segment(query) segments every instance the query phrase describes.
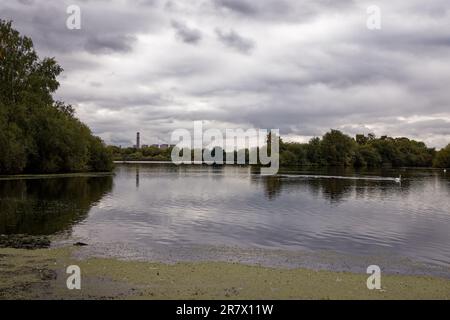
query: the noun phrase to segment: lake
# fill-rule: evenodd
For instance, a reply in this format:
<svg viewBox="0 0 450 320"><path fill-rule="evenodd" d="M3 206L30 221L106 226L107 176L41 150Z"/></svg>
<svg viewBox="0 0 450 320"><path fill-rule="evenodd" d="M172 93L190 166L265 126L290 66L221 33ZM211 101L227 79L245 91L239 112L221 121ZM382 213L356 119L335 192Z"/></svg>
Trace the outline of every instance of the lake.
<svg viewBox="0 0 450 320"><path fill-rule="evenodd" d="M284 169L276 176L260 176L257 168L244 166L175 165L159 163L151 164L117 164L114 176L80 175L64 177L0 178L0 234L22 233L51 235L55 246L81 241L89 244L85 252L98 255L161 261L208 260L234 261L272 265L300 266L340 270L361 271L370 264L380 264L382 269L390 272L450 275L450 174L430 169L399 169L355 172L351 170L333 169L312 170ZM401 183L393 181L399 174L403 175Z"/></svg>

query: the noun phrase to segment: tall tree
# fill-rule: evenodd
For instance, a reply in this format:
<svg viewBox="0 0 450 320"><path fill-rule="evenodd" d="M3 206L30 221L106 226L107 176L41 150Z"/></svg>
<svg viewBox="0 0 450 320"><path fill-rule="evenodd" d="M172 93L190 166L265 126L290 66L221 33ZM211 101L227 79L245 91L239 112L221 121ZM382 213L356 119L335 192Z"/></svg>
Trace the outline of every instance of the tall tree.
<svg viewBox="0 0 450 320"><path fill-rule="evenodd" d="M10 21L0 20L0 174L28 172L66 172L90 170L106 171L112 168L111 156L103 143L92 135L91 131L74 116L74 110L71 106L53 99L53 93L58 89L59 85L57 78L63 70L57 63L54 58L39 58L34 48L32 40L25 36L21 36L18 31L14 30Z"/></svg>
<svg viewBox="0 0 450 320"><path fill-rule="evenodd" d="M450 168L450 144L449 144L444 148L443 148L439 151L437 153L434 160L433 164L435 167L444 168Z"/></svg>

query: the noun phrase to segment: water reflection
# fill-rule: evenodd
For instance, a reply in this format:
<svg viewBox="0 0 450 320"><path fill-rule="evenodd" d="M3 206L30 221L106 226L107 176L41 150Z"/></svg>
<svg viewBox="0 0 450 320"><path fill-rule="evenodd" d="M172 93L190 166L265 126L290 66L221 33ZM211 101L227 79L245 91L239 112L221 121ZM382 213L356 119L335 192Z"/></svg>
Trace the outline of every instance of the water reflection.
<svg viewBox="0 0 450 320"><path fill-rule="evenodd" d="M352 171L346 171L336 172L336 168L329 171L321 171L317 172L313 171L307 173L301 172L297 174L285 174L281 173L275 176L259 176L255 171L251 179L252 183L257 184L263 183L264 193L268 200L274 200L285 192L301 189L317 197L323 198L327 200L331 203L339 203L352 196L363 198L367 196L375 191L380 193L381 197L391 195L392 193L400 195L407 196L408 192L411 187L411 181L406 176L401 183L395 183L392 176L388 172L372 171L370 175L366 175Z"/></svg>
<svg viewBox="0 0 450 320"><path fill-rule="evenodd" d="M262 178L264 183L264 193L267 198L267 199L272 200L276 198L277 196L281 194L281 191L283 186L283 182L281 178L276 176L268 176ZM253 179L252 181L259 181L254 179Z"/></svg>
<svg viewBox="0 0 450 320"><path fill-rule="evenodd" d="M179 166L163 164L126 164L116 166L113 188L112 177L0 181L0 233L23 233L46 234L70 230L73 237L110 253L114 246L124 247L126 252L170 252L178 248L191 248L197 246L229 246L294 250L327 250L335 252L367 255L384 253L397 256L403 256L416 260L450 264L450 200L450 178L434 170L401 170L355 171L331 169L289 171L284 169L276 176L260 176L258 168L242 166ZM404 178L401 184L395 183L392 178L397 177L400 172Z"/></svg>
<svg viewBox="0 0 450 320"><path fill-rule="evenodd" d="M309 178L305 177L297 178L294 177L288 178L281 176L269 176L260 178L254 177L251 181L258 184L262 181L264 185L264 193L268 200L273 200L282 194L283 189L285 193L291 190L301 189L317 197L321 197L328 200L332 203L338 203L351 196L352 192L355 191L360 194L365 194L365 188L370 187L367 182L354 180L319 178Z"/></svg>
<svg viewBox="0 0 450 320"><path fill-rule="evenodd" d="M38 235L38 234L47 235L67 230L75 223L85 219L91 207L101 200L104 195L112 190L113 181L111 176L101 177L83 177L36 179L0 180L0 234L16 234L20 233Z"/></svg>
<svg viewBox="0 0 450 320"><path fill-rule="evenodd" d="M140 182L140 172L139 174L140 165L138 165L140 164L136 165L136 188L139 188Z"/></svg>

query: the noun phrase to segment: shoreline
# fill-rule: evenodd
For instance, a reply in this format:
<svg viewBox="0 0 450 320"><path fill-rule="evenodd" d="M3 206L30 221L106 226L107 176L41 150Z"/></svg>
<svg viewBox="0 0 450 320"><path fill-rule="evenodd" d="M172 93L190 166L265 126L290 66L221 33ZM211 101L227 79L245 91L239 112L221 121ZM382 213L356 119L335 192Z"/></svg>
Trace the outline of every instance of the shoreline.
<svg viewBox="0 0 450 320"><path fill-rule="evenodd" d="M382 290L368 290L366 286L367 274L297 268L267 267L231 262L192 262L166 263L91 257L82 259L75 257L81 249L77 247L56 248L31 250L4 248L0 248L0 299L426 299L450 299L450 279L431 276L383 275L381 279ZM66 286L66 268L70 265L78 265L81 270L81 290L68 290Z"/></svg>
<svg viewBox="0 0 450 320"><path fill-rule="evenodd" d="M364 274L369 265L379 265L384 275L427 276L443 278L450 280L450 266L446 264L439 264L427 261L414 260L409 257L396 255L385 252L378 252L378 254L365 255L331 251L332 250L290 249L283 248L273 249L256 247L211 245L193 245L167 248L166 246L159 246L155 245L150 248L142 247L129 247L118 244L103 245L98 243L91 243L73 253L76 259L88 259L92 257L130 261L152 262L156 261L165 264L214 262L221 262L282 269L303 269ZM72 244L77 241L84 241L83 237L67 240L54 240L50 248L62 248Z"/></svg>
<svg viewBox="0 0 450 320"><path fill-rule="evenodd" d="M0 181L10 180L27 179L40 179L61 178L65 178L88 177L106 177L115 175L114 171L108 172L90 172L86 172L64 173L42 174L27 174L5 175L0 175Z"/></svg>

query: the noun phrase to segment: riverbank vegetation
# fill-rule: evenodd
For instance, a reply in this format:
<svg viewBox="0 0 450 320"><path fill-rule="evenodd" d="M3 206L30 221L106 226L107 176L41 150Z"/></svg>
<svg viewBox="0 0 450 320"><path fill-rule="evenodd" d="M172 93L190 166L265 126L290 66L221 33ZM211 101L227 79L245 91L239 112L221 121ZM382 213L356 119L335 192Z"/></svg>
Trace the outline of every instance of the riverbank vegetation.
<svg viewBox="0 0 450 320"><path fill-rule="evenodd" d="M331 130L321 137L312 138L308 143L284 142L281 138L279 147L280 165L285 166L329 166L352 167L358 168L367 167L371 168L390 167L436 167L445 168L450 167L450 144L440 151L427 147L425 143L404 137L396 138L385 136L377 137L373 134L364 135L360 134L353 138L337 130ZM161 149L155 146L140 148L121 148L114 146L109 146L110 150L113 155L114 160L121 161L171 161L172 147ZM223 152L223 159L226 159L226 152L219 148L207 152ZM247 163L249 151L245 150ZM190 150L192 154L193 159L193 150Z"/></svg>
<svg viewBox="0 0 450 320"><path fill-rule="evenodd" d="M435 157L434 158L433 163L435 167L444 168L450 168L450 145L449 143L446 147L437 152Z"/></svg>
<svg viewBox="0 0 450 320"><path fill-rule="evenodd" d="M41 173L58 173L92 171L112 171L112 157L101 139L93 135L90 129L76 118L72 106L56 100L52 96L59 86L57 78L63 70L53 58L39 58L34 48L32 40L13 29L11 22L0 20L0 174Z"/></svg>
<svg viewBox="0 0 450 320"><path fill-rule="evenodd" d="M413 140L403 137L399 138L395 138L384 136L377 138L374 134L364 135L357 135L353 138L337 130L332 130L326 133L322 138L313 138L307 143L280 143L280 163L286 165L305 165L359 167L431 167L437 154L434 148L427 147L425 143Z"/></svg>
<svg viewBox="0 0 450 320"><path fill-rule="evenodd" d="M139 148L132 147L126 148L122 148L115 146L108 146L109 149L115 161L171 161L171 154L173 147L161 148L155 146L151 146Z"/></svg>

